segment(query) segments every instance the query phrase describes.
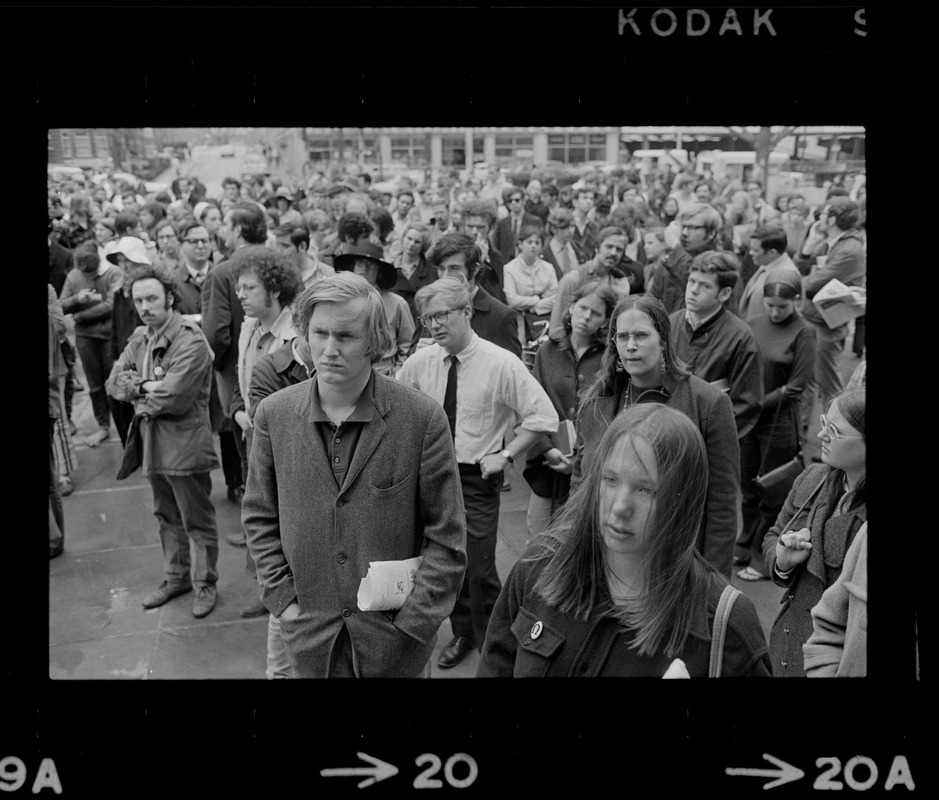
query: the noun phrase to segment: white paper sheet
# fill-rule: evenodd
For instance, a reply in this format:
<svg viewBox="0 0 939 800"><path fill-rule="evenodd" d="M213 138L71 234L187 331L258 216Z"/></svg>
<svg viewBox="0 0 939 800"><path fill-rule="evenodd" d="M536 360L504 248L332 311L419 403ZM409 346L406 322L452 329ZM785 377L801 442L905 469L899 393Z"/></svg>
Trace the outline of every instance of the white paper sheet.
<svg viewBox="0 0 939 800"><path fill-rule="evenodd" d="M369 570L361 582L357 595L358 608L362 611L399 610L413 589L415 575L422 561L422 555L402 561L377 561L369 562Z"/></svg>

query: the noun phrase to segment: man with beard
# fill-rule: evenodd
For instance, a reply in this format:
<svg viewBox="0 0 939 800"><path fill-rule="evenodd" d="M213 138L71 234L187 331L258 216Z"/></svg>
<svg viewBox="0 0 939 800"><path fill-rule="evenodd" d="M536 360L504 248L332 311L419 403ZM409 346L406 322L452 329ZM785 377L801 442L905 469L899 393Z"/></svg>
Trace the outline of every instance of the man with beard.
<svg viewBox="0 0 939 800"><path fill-rule="evenodd" d="M333 267L320 261L317 257L315 249L311 255L310 248L310 235L306 227L288 223L278 226L273 232L276 240L277 246L292 257L298 269L304 288L308 288L317 280L334 275L335 271Z"/></svg>
<svg viewBox="0 0 939 800"><path fill-rule="evenodd" d="M142 601L145 609L157 608L177 596L198 588L191 612L199 619L210 613L217 603L217 575L218 539L215 512L210 497L212 485L211 470L218 466L210 430L208 408L212 371L211 352L197 324L183 318L177 310L179 300L174 279L160 268L141 266L135 273L131 290L138 313L145 326L137 329L112 369L106 387L113 399L135 403L135 423L128 435L140 439L136 446L127 448L121 471L122 478L137 468L131 456L142 452L140 463L152 486L154 513L158 521L164 561L164 581ZM190 543L194 546L197 560L191 576Z"/></svg>
<svg viewBox="0 0 939 800"><path fill-rule="evenodd" d="M610 226L600 231L598 235L598 245L595 256L589 261L565 274L559 283L557 298L551 314L549 335L553 338L565 337L564 317L573 301L573 295L580 286L589 281L598 280L611 286L618 294L625 296L629 294L629 283L627 277L617 266L623 258L628 240L627 232L618 227Z"/></svg>
<svg viewBox="0 0 939 800"><path fill-rule="evenodd" d="M712 206L701 203L691 203L680 215L681 236L679 246L675 247L653 273L652 286L645 288L649 293L661 301L669 314L685 307L685 290L689 267L693 258L701 253L717 250L717 241L723 223L720 213Z"/></svg>

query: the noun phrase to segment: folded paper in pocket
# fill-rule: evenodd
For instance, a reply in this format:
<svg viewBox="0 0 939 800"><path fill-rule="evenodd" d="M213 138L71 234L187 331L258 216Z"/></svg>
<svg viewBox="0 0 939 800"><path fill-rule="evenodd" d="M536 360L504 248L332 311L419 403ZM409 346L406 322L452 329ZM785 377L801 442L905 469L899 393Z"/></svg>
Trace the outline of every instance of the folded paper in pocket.
<svg viewBox="0 0 939 800"><path fill-rule="evenodd" d="M400 609L413 589L415 575L422 561L422 555L410 559L399 561L377 561L369 562L369 569L365 577L361 580L357 595L358 608L362 611L383 611Z"/></svg>

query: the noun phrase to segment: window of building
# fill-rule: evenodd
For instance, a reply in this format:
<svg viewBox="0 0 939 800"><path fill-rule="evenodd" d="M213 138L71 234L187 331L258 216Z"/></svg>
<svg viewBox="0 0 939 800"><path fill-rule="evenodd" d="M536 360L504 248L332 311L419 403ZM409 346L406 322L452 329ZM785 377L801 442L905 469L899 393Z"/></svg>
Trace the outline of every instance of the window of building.
<svg viewBox="0 0 939 800"><path fill-rule="evenodd" d="M577 164L589 161L602 161L606 159L606 134L575 134L548 134L548 159L552 161L558 161L571 164Z"/></svg>
<svg viewBox="0 0 939 800"><path fill-rule="evenodd" d="M528 159L532 158L534 137L530 135L501 134L495 137L495 157L497 161L513 161L519 159Z"/></svg>
<svg viewBox="0 0 939 800"><path fill-rule="evenodd" d="M74 157L72 139L69 131L60 131L60 135L63 159L70 159Z"/></svg>
<svg viewBox="0 0 939 800"><path fill-rule="evenodd" d="M430 164L430 151L429 136L421 134L408 136L391 137L391 160L405 162L412 168L420 168Z"/></svg>
<svg viewBox="0 0 939 800"><path fill-rule="evenodd" d="M466 141L464 136L441 136L442 156L442 162L443 166L460 167L465 166L466 158Z"/></svg>

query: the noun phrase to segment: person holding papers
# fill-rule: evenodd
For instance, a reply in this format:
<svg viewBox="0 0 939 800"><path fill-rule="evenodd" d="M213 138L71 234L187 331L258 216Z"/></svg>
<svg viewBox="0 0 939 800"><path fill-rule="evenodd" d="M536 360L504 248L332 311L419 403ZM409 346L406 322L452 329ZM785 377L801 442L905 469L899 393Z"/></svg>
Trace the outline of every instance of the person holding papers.
<svg viewBox="0 0 939 800"><path fill-rule="evenodd" d="M546 434L528 450L526 467L523 474L532 490L527 517L528 536L532 538L544 529L550 516L567 498L570 487L572 441L564 448L559 437L566 421L575 422L578 400L597 378L605 346L609 322L619 297L610 287L597 281L591 281L578 288L573 295L571 304L564 315L564 335L556 334L538 349L532 374L549 396L561 421L560 434Z"/></svg>
<svg viewBox="0 0 939 800"><path fill-rule="evenodd" d="M466 567L466 527L460 481L446 414L438 402L377 373L373 367L393 343L379 292L360 276L345 272L317 281L301 298L298 334L307 338L315 374L312 378L269 395L257 405L247 484L242 506L242 521L262 589L261 602L280 620L283 637L296 677L427 677L439 627L455 605ZM410 593L397 612L361 611L357 601L361 581L374 561L402 561L422 556Z"/></svg>

